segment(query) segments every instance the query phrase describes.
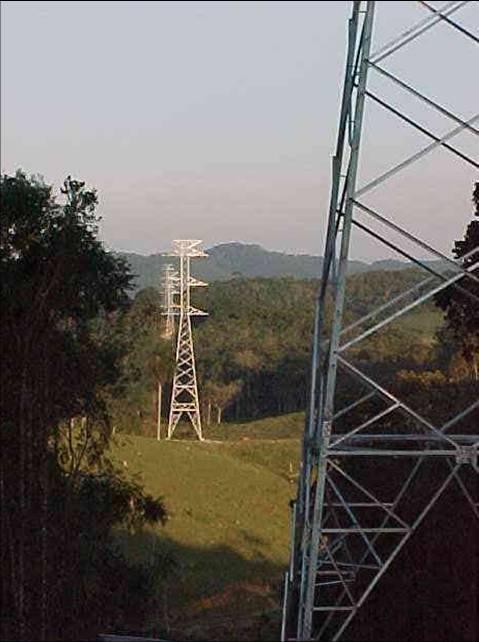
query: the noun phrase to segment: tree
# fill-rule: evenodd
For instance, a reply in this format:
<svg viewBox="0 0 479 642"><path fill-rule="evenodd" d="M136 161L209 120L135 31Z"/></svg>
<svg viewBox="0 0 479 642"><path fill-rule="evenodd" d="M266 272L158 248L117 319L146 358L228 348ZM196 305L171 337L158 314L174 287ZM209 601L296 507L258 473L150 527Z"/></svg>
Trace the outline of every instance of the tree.
<svg viewBox="0 0 479 642"><path fill-rule="evenodd" d="M124 341L127 348L121 360L121 376L119 382L111 392L108 405L111 412L114 424L124 430L140 433L152 427L153 421L157 420L158 404L158 385L167 386L172 377L174 362L174 342L162 338L164 318L160 305L159 292L153 288L147 288L138 292L128 309L123 313L119 324ZM164 398L168 398L168 389L164 389Z"/></svg>
<svg viewBox="0 0 479 642"><path fill-rule="evenodd" d="M462 290L451 286L437 294L435 300L437 305L445 311L446 325L458 342L465 359L471 364L476 381L479 377L479 282L464 277L461 281ZM472 220L467 227L464 239L456 241L453 252L457 259L462 259L462 268L468 268L478 261L479 245L479 220ZM474 216L479 217L479 181L473 191ZM472 272L479 277L479 269L475 268ZM474 297L468 296L463 289L468 290Z"/></svg>
<svg viewBox="0 0 479 642"><path fill-rule="evenodd" d="M217 424L221 423L223 410L231 404L241 391L241 381L234 381L227 384L217 383L219 382L208 381L205 387L205 397L208 405L207 424L209 425L211 421L210 413L212 404L216 407L217 413Z"/></svg>
<svg viewBox="0 0 479 642"><path fill-rule="evenodd" d="M93 563L81 562L85 555L84 544L85 483L88 478L91 494L98 494L107 486L116 497L122 496L121 509L92 531L98 538L98 554L105 560L106 551L101 542L107 540L112 523L135 509L134 497L142 493L116 474L112 467L102 471L103 454L108 442L109 426L102 390L118 378L121 347L113 334L98 332L98 325L112 325L118 310L127 305L131 276L123 260L106 251L98 239L97 194L69 176L62 187L63 202L57 202L52 188L36 177L29 178L21 170L13 176L3 175L0 180L2 223L0 234L1 306L0 340L2 357L0 380L0 475L1 591L3 614L0 637L22 639L73 638L81 634L78 623L67 618L81 607L73 602L86 576L93 573ZM65 441L72 438L70 420L74 417L86 417L81 435L75 435L77 448L73 466L64 466L62 459L66 451ZM164 519L164 507L156 499L145 497L144 520Z"/></svg>

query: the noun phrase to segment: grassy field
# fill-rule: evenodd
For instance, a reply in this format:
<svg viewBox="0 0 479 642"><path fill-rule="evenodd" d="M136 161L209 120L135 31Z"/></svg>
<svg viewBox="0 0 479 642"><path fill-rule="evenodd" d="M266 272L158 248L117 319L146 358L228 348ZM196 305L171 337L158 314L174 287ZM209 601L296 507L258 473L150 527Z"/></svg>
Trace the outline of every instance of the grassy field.
<svg viewBox="0 0 479 642"><path fill-rule="evenodd" d="M164 441L134 436L119 436L114 454L118 461L143 482L148 492L163 497L170 516L167 525L133 536L121 535L120 540L132 560L146 559L154 550L171 553L179 563L178 573L168 581L164 597L166 602L149 624L149 631L167 633L170 639L230 639L234 630L234 639L277 639L282 578L288 560L289 534L289 501L296 492L300 436L305 418L299 414L242 424L229 424L211 429L203 443L191 440Z"/></svg>
<svg viewBox="0 0 479 642"><path fill-rule="evenodd" d="M166 525L135 535L119 534L119 540L130 558L137 561L148 559L154 551L172 555L178 564L175 573L159 587L160 602L157 610L145 624L144 633L164 636L171 640L277 640L279 635L282 580L289 556L289 502L296 492L301 437L304 426L304 412L257 421L208 427L205 431L206 442L198 443L189 427L180 426L175 434L178 439L167 442L140 436L118 436L114 454L119 463L140 479L148 492L164 499L170 518ZM442 316L426 307L402 318L394 325L416 339L420 338L430 345Z"/></svg>

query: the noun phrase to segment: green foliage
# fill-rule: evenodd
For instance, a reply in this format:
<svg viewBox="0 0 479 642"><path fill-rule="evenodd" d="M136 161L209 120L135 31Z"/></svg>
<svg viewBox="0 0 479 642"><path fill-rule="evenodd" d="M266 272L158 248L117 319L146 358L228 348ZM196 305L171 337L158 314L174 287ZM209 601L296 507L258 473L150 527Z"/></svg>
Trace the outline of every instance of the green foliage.
<svg viewBox="0 0 479 642"><path fill-rule="evenodd" d="M197 321L194 330L197 365L204 422L209 425L219 419L222 411L226 420L235 421L301 411L307 406L314 302L318 282L285 279L235 279L231 281L212 283L209 288L195 293L195 304L209 312L207 319ZM129 351L123 362L123 390L112 396L111 405L117 427L124 431L153 436L156 429L156 390L158 378L163 384L164 407L168 404L175 346L161 339L161 318L158 293L151 288L140 292L120 324L128 338ZM352 352L355 357L371 367L389 368L392 376L399 369L418 366L430 359L435 347L434 335L443 317L432 304L427 304L359 344ZM419 281L423 277L418 270L389 271L350 275L347 286L348 306L351 310L348 321L353 321ZM410 349L404 352L405 343Z"/></svg>
<svg viewBox="0 0 479 642"><path fill-rule="evenodd" d="M132 533L140 532L145 525L166 523L167 515L162 501L146 492L140 484L112 468L99 474L81 472L74 476L57 476L48 508L51 563L48 579L49 598L54 616L49 624L48 633L50 639L94 639L100 631L116 628L141 627L142 621L156 605L155 598L158 581L171 572L171 560L161 568L162 556L160 552L139 563L126 558L112 535L120 526Z"/></svg>
<svg viewBox="0 0 479 642"><path fill-rule="evenodd" d="M436 297L436 304L446 312L446 323L452 335L459 344L464 356L472 365L475 378L479 379L479 283L465 277L460 283L462 290L451 286L439 293ZM463 258L462 265L465 269L476 263L478 259L479 243L479 220L472 220L468 226L463 240L456 241L453 252L457 259ZM475 183L473 194L474 216L479 217L479 183ZM472 271L477 277L479 274L479 268ZM465 290L472 294L475 298L468 296Z"/></svg>
<svg viewBox="0 0 479 642"><path fill-rule="evenodd" d="M78 509L77 513L78 525L90 537L95 533L92 542L98 539L99 533L108 534L114 526L123 526L133 532L137 531L147 524L166 523L167 515L165 507L161 501L144 492L143 487L135 480L127 478L114 469L100 474L94 474L83 472L78 476L75 482L75 492L78 503Z"/></svg>
<svg viewBox="0 0 479 642"><path fill-rule="evenodd" d="M0 241L0 261L2 272L2 295L9 304L9 312L21 314L26 308L48 313L48 322L60 320L81 324L94 317L102 310L109 311L117 308L127 301L126 294L131 278L124 259L105 252L100 242L96 238L99 219L95 214L97 199L96 192L85 188L84 183L67 178L61 191L66 201L64 205L58 204L53 196L51 187L46 185L38 178L29 179L20 171L14 176L1 176L2 223Z"/></svg>
<svg viewBox="0 0 479 642"><path fill-rule="evenodd" d="M402 399L407 399L410 406L420 412L436 425L442 425L446 420L470 406L472 400L478 397L479 391L479 384L464 373L459 374L448 371L425 369L421 371L402 370L398 373L395 387L398 394ZM475 409L458 422L447 432L468 433L476 434L479 423L479 411Z"/></svg>
<svg viewBox="0 0 479 642"><path fill-rule="evenodd" d="M108 390L108 403L113 423L118 429L141 434L148 430L148 421L156 421L158 397L158 382L164 386L164 398L168 396L173 373L174 357L174 344L162 338L163 320L158 291L152 287L139 292L126 311L116 323L116 330L120 335L124 344L127 348L121 360L120 376L115 386Z"/></svg>
<svg viewBox="0 0 479 642"><path fill-rule="evenodd" d="M207 249L208 257L194 264L197 277L210 283L216 281L229 281L234 279L279 278L310 279L316 278L322 272L322 257L309 255L293 255L275 251L269 251L256 244L225 243ZM162 269L172 259L164 255L156 254L145 256L133 253L124 253L120 255L126 260L135 276L134 285L135 291L150 287L155 287ZM350 260L348 264L349 274L371 271L400 271L410 267L406 261L386 260L377 261L369 265L361 261ZM431 267L437 267L442 261L430 261Z"/></svg>
<svg viewBox="0 0 479 642"><path fill-rule="evenodd" d="M87 412L91 415L100 413L101 403L96 395L97 387L115 379L114 352L110 341L98 342L89 325L100 315L106 316L128 302L127 291L131 278L123 260L106 252L96 238L98 219L95 214L97 195L83 184L68 177L62 190L66 203L59 205L52 195L52 189L37 178L28 179L21 171L14 176L3 176L0 183L2 215L0 254L2 309L2 345L7 371L10 375L26 366L18 357L23 357L35 371L30 374L38 380L41 368L43 384L48 380L50 400L48 421L52 424L59 420ZM16 398L4 412L16 414L20 400L17 391L11 388L7 390ZM12 344L11 338L16 336L16 344Z"/></svg>
<svg viewBox="0 0 479 642"><path fill-rule="evenodd" d="M306 373L309 357L315 284L311 282L288 279L239 279L225 283L216 283L203 293L199 305L210 312L209 319L198 328L196 342L200 382L210 381L224 385L236 384L236 396L226 411L226 416L235 419L281 413L304 407L306 388Z"/></svg>
<svg viewBox="0 0 479 642"><path fill-rule="evenodd" d="M240 278L254 278L261 277L268 278L289 276L299 278L311 278L320 273L321 261L319 257L303 255L298 256L268 251L258 245L253 245L237 243L226 243L214 247L208 250L208 257L195 263L195 273L199 278L208 282L217 281L225 281ZM140 289L156 285L161 268L172 259L159 255L143 256L130 253L122 255L129 263L136 276L135 286Z"/></svg>
<svg viewBox="0 0 479 642"><path fill-rule="evenodd" d="M3 617L0 623L2 639L75 639L97 635L98 628L119 614L121 596L105 607L104 596L129 583L128 564L111 547L111 530L114 524L126 523L131 527L166 519L162 501L145 493L137 483L117 474L108 461L109 428L106 401L120 374L120 357L125 351L115 323L119 311L129 303L128 290L131 277L123 259L106 252L98 239L97 194L83 183L67 177L62 190L63 202L58 203L50 186L19 171L16 175L0 177L2 224L0 231L1 311L0 435L1 439L0 477L1 581Z"/></svg>

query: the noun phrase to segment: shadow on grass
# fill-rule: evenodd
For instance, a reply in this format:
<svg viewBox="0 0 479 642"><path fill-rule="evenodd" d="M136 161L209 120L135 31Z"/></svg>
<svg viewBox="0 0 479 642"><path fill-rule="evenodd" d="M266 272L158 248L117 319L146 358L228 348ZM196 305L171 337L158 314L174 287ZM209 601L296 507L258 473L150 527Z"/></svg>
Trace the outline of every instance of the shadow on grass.
<svg viewBox="0 0 479 642"><path fill-rule="evenodd" d="M124 533L118 533L119 546L131 562L145 564L157 573L156 593L152 598L148 617L140 624L134 621L128 631L116 631L116 633L131 633L160 637L170 640L226 640L238 641L279 639L281 619L281 593L284 568L271 562L259 554L249 560L228 546L196 547L183 545L155 531L144 531L133 535Z"/></svg>

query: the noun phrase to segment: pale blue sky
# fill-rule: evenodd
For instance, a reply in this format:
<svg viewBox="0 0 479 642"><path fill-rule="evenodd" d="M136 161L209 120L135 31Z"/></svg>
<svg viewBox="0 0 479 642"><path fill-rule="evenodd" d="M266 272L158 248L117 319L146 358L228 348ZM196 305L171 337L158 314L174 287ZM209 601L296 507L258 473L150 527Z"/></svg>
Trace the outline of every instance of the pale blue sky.
<svg viewBox="0 0 479 642"><path fill-rule="evenodd" d="M330 157L334 147L350 2L2 2L2 171L11 172L20 167L58 185L68 173L96 187L100 193L103 237L111 248L149 253L166 249L174 238L203 238L206 246L228 241L256 242L270 249L321 254L330 176ZM470 216L470 195L476 172L440 151L413 171L372 194L370 202L446 250L462 232ZM386 66L467 119L479 110L479 48L442 25L388 60ZM368 107L361 177L365 179L427 143L373 107ZM427 13L416 2L377 2L376 44L380 44ZM433 116L410 101L398 102L441 134L454 127L447 120ZM368 260L384 257L388 252L358 237L352 256ZM477 34L479 23L479 4L476 0L454 17ZM456 144L478 159L477 138L461 136Z"/></svg>

